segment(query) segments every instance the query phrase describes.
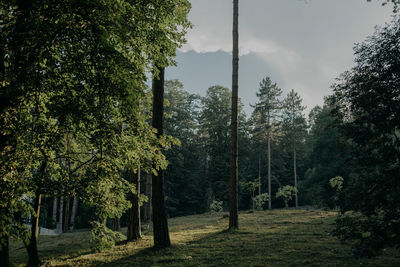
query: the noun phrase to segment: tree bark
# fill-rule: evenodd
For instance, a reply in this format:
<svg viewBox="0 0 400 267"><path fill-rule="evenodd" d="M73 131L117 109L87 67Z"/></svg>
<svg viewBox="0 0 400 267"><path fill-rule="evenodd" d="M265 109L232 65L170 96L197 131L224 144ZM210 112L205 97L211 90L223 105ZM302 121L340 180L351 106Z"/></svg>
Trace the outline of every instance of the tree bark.
<svg viewBox="0 0 400 267"><path fill-rule="evenodd" d="M61 190L60 200L59 211L59 219L57 225L57 231L58 229L61 233L63 230L63 217L64 205L64 201L63 190Z"/></svg>
<svg viewBox="0 0 400 267"><path fill-rule="evenodd" d="M271 209L272 209L271 190L271 159L270 142L270 133L268 133L268 208Z"/></svg>
<svg viewBox="0 0 400 267"><path fill-rule="evenodd" d="M134 172L131 168L129 171L129 182L135 185L136 190L136 194L130 193L129 198L131 202L132 206L128 211L128 222L127 237L127 241L135 241L139 240L142 236L141 235L141 231L140 210L140 166L136 174Z"/></svg>
<svg viewBox="0 0 400 267"><path fill-rule="evenodd" d="M261 195L261 156L259 152L258 158L259 156L258 167L258 195Z"/></svg>
<svg viewBox="0 0 400 267"><path fill-rule="evenodd" d="M233 47L232 70L232 100L231 123L231 146L230 169L230 208L229 225L229 229L236 229L239 227L238 220L238 70L239 66L238 43L239 39L238 32L238 0L233 0L233 29L232 33L233 37Z"/></svg>
<svg viewBox="0 0 400 267"><path fill-rule="evenodd" d="M70 198L71 197L67 196L65 202L64 209L63 226L63 232L68 231L69 229L70 205Z"/></svg>
<svg viewBox="0 0 400 267"><path fill-rule="evenodd" d="M28 257L29 257L28 262L28 266L38 266L40 263L39 255L38 254L37 243L39 226L39 222L40 208L42 195L39 192L35 198L34 203L34 207L35 213L32 218L31 225L31 234L30 241L27 247Z"/></svg>
<svg viewBox="0 0 400 267"><path fill-rule="evenodd" d="M29 259L28 260L28 266L38 266L40 263L39 255L38 254L37 243L39 231L39 223L40 211L42 195L42 185L44 178L45 173L47 166L47 160L44 160L40 168L40 178L34 201L34 209L35 213L32 217L31 226L31 235L29 244L26 246L28 254Z"/></svg>
<svg viewBox="0 0 400 267"><path fill-rule="evenodd" d="M55 226L57 222L57 213L58 201L58 197L56 196L54 196L53 202L53 206L52 219Z"/></svg>
<svg viewBox="0 0 400 267"><path fill-rule="evenodd" d="M171 245L170 241L166 211L163 184L164 174L162 169L160 169L157 175L152 175L152 206L153 216L152 214L153 224L154 247L159 248L165 248ZM152 126L157 130L157 137L160 137L163 133L164 91L164 68L155 65L155 69L159 69L159 74L158 78L154 77L152 82L153 98Z"/></svg>
<svg viewBox="0 0 400 267"><path fill-rule="evenodd" d="M72 213L71 214L70 224L73 230L74 228L75 230L74 224L75 220L78 207L79 199L78 195L75 195L73 199Z"/></svg>
<svg viewBox="0 0 400 267"><path fill-rule="evenodd" d="M8 267L12 266L10 265L9 256L9 238L7 235L6 238L4 245L0 247L0 266Z"/></svg>
<svg viewBox="0 0 400 267"><path fill-rule="evenodd" d="M151 173L147 173L146 178L146 195L148 199L149 200L145 203L144 204L144 209L143 222L148 223L151 219L151 211L152 193L152 175Z"/></svg>
<svg viewBox="0 0 400 267"><path fill-rule="evenodd" d="M6 267L10 266L9 255L9 236L6 236L5 244L2 247L0 244L0 266L4 266ZM0 81L3 81L5 78L5 43L2 42L0 45ZM0 87L0 113L1 115L6 107L7 107L8 103L8 98L4 87ZM0 134L0 151L3 149L6 142L6 135L4 135L1 131ZM6 40L2 40L0 41L4 41Z"/></svg>
<svg viewBox="0 0 400 267"><path fill-rule="evenodd" d="M293 152L294 158L293 156L294 170L294 185L297 191L297 178L296 161L296 150L297 149L293 148ZM295 197L295 206L297 209L298 205L298 194L296 190Z"/></svg>

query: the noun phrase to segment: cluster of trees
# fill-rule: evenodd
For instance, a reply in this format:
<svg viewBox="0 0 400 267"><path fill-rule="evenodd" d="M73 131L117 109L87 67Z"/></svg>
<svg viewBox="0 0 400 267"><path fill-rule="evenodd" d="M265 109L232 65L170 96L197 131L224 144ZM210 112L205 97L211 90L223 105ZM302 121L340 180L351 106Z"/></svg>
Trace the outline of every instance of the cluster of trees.
<svg viewBox="0 0 400 267"><path fill-rule="evenodd" d="M67 199L77 195L93 210L93 243L98 248L110 245L117 236L105 226L107 219L121 216L132 204L132 194L136 194L135 181L140 169L154 175L153 218L155 227L155 245L165 245L157 233L164 227L162 184L162 170L167 163L161 149L170 147L174 141L163 134L162 129L158 127L162 119L163 69L172 63L176 48L184 42L184 36L190 24L186 18L191 6L187 0L146 1L44 1L11 0L1 1L0 40L0 194L0 255L2 266L8 266L8 244L10 236L20 238L25 242L29 256L29 265L38 265L37 241L42 196ZM152 70L154 78L154 106L146 91L146 74ZM31 228L28 232L24 224L27 218L31 218ZM63 205L68 205L69 201L60 201ZM148 121L153 116L152 126ZM60 208L67 213L69 208ZM128 179L122 178L125 172Z"/></svg>
<svg viewBox="0 0 400 267"><path fill-rule="evenodd" d="M167 117L165 121L165 130L167 134L176 137L180 140L181 145L166 152L169 164L165 174L167 186L167 209L170 216L178 216L209 211L210 205L215 201L222 201L225 210L229 209L229 176L230 160L229 156L230 142L230 127L231 93L229 89L218 85L208 88L205 98L191 94L184 90L184 85L177 80L166 81L166 98L169 104L166 108ZM299 176L304 178L307 140L307 121L304 114L301 97L293 90L288 93L286 97L282 97L282 90L267 77L260 84L260 88L257 94L259 102L255 104L254 112L248 119L243 110L243 104L239 105L238 121L239 161L239 209L247 209L253 207L253 199L257 195L268 194L268 203L263 203L268 206L283 207L285 200L275 196L280 187L291 186L297 188L296 183ZM295 206L297 202L297 190L290 190L289 199L293 199Z"/></svg>

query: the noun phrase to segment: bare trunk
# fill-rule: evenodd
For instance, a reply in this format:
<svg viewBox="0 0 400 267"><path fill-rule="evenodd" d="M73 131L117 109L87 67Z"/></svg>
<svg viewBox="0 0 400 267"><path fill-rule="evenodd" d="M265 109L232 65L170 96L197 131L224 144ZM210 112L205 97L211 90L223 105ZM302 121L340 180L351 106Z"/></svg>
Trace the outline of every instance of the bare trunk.
<svg viewBox="0 0 400 267"><path fill-rule="evenodd" d="M35 213L32 217L31 226L31 236L29 242L29 243L26 248L27 248L28 256L29 257L28 262L28 266L38 266L40 263L37 246L38 233L39 227L39 218L40 212L41 198L42 196L39 192L35 198L34 203L34 207Z"/></svg>
<svg viewBox="0 0 400 267"><path fill-rule="evenodd" d="M168 222L166 212L164 192L164 173L162 169L160 169L157 176L153 174L152 179L152 211L154 243L154 247L159 248L165 248L171 246L168 227ZM159 78L153 78L152 91L153 89L153 108L152 125L157 131L157 137L160 137L163 133L164 91L164 73L165 69L157 66L154 67L159 70Z"/></svg>
<svg viewBox="0 0 400 267"><path fill-rule="evenodd" d="M127 241L135 241L139 240L142 236L141 235L141 231L140 210L140 166L136 174L131 170L129 170L129 182L135 185L136 190L136 194L130 194L129 198L131 202L132 206L128 211L128 218Z"/></svg>
<svg viewBox="0 0 400 267"><path fill-rule="evenodd" d="M58 202L58 198L55 194L53 201L53 207L52 216L52 220L54 224L55 226L57 222L57 210Z"/></svg>
<svg viewBox="0 0 400 267"><path fill-rule="evenodd" d="M238 220L238 70L239 66L238 43L239 42L238 35L238 12L239 6L238 0L234 0L233 3L233 47L232 70L232 100L231 123L231 145L230 168L230 200L229 229L236 229L239 227Z"/></svg>
<svg viewBox="0 0 400 267"><path fill-rule="evenodd" d="M61 233L63 230L63 217L64 205L64 201L63 190L61 190L60 200L59 211L59 217L57 225L57 231Z"/></svg>
<svg viewBox="0 0 400 267"><path fill-rule="evenodd" d="M258 169L258 184L259 182L258 187L258 195L261 195L261 156L259 152Z"/></svg>
<svg viewBox="0 0 400 267"><path fill-rule="evenodd" d="M151 212L152 194L152 175L151 173L147 173L146 178L146 195L148 199L148 200L144 205L144 209L143 222L148 223L151 219Z"/></svg>
<svg viewBox="0 0 400 267"><path fill-rule="evenodd" d="M268 208L271 209L272 209L271 198L272 198L271 193L271 159L270 142L270 133L268 133L268 196Z"/></svg>
<svg viewBox="0 0 400 267"><path fill-rule="evenodd" d="M296 209L298 206L298 201L297 184L297 179L296 162L296 150L294 147L293 152L294 156L293 158L294 162L293 160L294 166L294 184L296 189L295 198L295 205Z"/></svg>
<svg viewBox="0 0 400 267"><path fill-rule="evenodd" d="M38 266L40 263L39 255L38 254L37 243L39 231L39 223L40 211L42 196L40 184L42 184L44 179L45 172L47 167L47 160L44 160L40 168L40 181L37 189L33 207L35 213L32 217L31 226L31 235L28 246L26 246L28 254L29 259L28 260L28 266Z"/></svg>
<svg viewBox="0 0 400 267"><path fill-rule="evenodd" d="M73 230L75 228L74 225L75 220L78 207L79 199L78 195L75 195L73 199L72 213L71 214L70 224Z"/></svg>
<svg viewBox="0 0 400 267"><path fill-rule="evenodd" d="M68 195L65 199L64 211L63 224L63 230L64 232L69 230L69 223L70 207L70 198Z"/></svg>

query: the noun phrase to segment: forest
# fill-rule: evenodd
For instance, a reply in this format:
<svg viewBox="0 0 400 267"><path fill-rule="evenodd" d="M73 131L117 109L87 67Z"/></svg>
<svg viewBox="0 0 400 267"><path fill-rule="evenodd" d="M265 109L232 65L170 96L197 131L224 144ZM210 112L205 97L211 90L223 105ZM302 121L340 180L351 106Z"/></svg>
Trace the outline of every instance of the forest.
<svg viewBox="0 0 400 267"><path fill-rule="evenodd" d="M282 88L271 74L266 72L248 112L239 95L239 0L233 0L232 47L232 89L216 84L207 87L205 95L191 93L179 79L165 79L166 67L176 65L176 51L185 44L188 31L194 26L188 18L192 3L187 0L112 0L92 1L2 0L0 7L0 266L187 266L247 265L252 266L313 266L340 265L395 266L400 264L400 32L400 19L396 13L400 4L398 0L377 1L393 7L393 20L354 46L354 66L337 77L323 103L307 109L301 93L292 88Z"/></svg>

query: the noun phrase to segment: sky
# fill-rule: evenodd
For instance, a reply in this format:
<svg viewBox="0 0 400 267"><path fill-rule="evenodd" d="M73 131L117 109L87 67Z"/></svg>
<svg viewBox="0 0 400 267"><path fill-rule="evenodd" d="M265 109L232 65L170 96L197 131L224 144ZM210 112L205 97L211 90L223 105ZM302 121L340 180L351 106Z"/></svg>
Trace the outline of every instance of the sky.
<svg viewBox="0 0 400 267"><path fill-rule="evenodd" d="M239 0L239 96L245 105L245 110L249 115L252 109L249 104L253 104L257 101L256 94L261 80L267 76L281 87L285 96L292 88L303 97L303 105L307 106L306 112L316 105L323 105L323 97L332 93L331 86L339 75L353 66L353 47L375 32L375 25L382 26L392 21L392 5L381 6L379 0L368 2L364 0ZM190 0L192 7L189 18L193 25L186 36L187 42L183 47L178 49L176 58L177 66L166 68L166 79L179 79L184 85L187 91L204 96L209 86L220 85L231 89L232 61L232 0Z"/></svg>

